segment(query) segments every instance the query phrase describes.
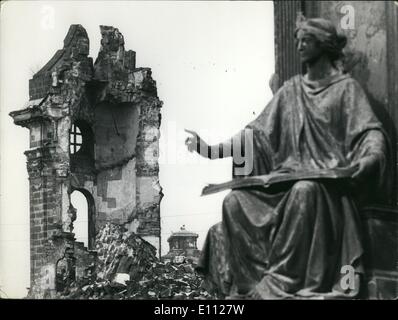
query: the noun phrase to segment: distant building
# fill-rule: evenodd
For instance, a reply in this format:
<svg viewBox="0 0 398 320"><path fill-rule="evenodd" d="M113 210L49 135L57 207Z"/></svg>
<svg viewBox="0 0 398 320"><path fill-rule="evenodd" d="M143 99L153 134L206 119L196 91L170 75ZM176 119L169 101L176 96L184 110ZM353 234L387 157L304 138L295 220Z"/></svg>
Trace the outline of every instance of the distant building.
<svg viewBox="0 0 398 320"><path fill-rule="evenodd" d="M180 231L174 232L171 235L168 239L169 247L170 248L168 253L161 258L165 262L182 263L185 261L190 261L196 263L200 255L200 251L197 247L197 239L199 235L193 232L187 231L185 228L184 224L180 229Z"/></svg>

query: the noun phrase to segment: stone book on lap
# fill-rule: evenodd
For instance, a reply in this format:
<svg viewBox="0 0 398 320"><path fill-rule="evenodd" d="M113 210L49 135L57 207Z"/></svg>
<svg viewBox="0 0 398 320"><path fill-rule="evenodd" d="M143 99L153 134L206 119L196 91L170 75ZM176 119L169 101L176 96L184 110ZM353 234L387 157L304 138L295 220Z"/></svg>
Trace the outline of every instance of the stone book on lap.
<svg viewBox="0 0 398 320"><path fill-rule="evenodd" d="M236 189L259 186L266 188L277 183L288 182L292 182L302 180L325 179L350 179L353 173L357 170L356 166L350 166L350 167L330 169L324 169L308 171L296 171L292 172L280 171L275 172L265 175L254 176L242 178L237 178L227 182L218 184L210 184L203 188L202 192L202 196L211 194L230 189Z"/></svg>

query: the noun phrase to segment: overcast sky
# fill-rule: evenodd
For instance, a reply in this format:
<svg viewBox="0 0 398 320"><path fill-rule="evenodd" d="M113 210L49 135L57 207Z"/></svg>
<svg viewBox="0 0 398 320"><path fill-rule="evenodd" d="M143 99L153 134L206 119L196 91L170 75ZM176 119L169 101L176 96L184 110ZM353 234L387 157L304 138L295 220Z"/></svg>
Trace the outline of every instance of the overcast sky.
<svg viewBox="0 0 398 320"><path fill-rule="evenodd" d="M199 233L198 245L200 249L210 226L221 220L221 204L226 192L210 196L200 197L201 188L207 183L228 181L231 177L231 163L230 159L216 160L200 160L199 156L188 153L184 145L184 128L194 129L214 143L226 139L242 128L262 110L271 97L268 81L274 71L273 4L268 1L253 2L227 1L198 2L68 1L9 1L1 6L0 34L1 56L0 145L1 149L0 256L0 296L21 297L26 296L29 280L29 195L25 156L23 152L29 148L28 130L14 125L8 112L21 108L28 99L28 81L63 45L63 40L71 24L81 24L87 30L90 40L90 57L96 58L100 44L99 25L113 25L124 35L126 50L136 50L137 67L151 67L157 84L159 98L163 101L160 148L160 183L163 188L164 197L161 203L162 255L168 252L167 237L185 223L187 229Z"/></svg>

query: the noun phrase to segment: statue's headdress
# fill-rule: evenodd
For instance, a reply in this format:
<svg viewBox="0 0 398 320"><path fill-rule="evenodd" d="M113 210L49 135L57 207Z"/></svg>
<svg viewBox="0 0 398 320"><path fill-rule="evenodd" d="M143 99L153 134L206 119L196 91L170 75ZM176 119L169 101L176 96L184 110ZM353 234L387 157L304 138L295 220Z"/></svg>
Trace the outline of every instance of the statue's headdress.
<svg viewBox="0 0 398 320"><path fill-rule="evenodd" d="M346 36L338 33L335 27L331 21L323 18L316 18L306 19L302 13L299 13L296 21L295 38L299 30L301 30L315 37L320 43L323 49L331 56L332 60L336 60L340 59L344 56L342 51L346 44L347 40Z"/></svg>

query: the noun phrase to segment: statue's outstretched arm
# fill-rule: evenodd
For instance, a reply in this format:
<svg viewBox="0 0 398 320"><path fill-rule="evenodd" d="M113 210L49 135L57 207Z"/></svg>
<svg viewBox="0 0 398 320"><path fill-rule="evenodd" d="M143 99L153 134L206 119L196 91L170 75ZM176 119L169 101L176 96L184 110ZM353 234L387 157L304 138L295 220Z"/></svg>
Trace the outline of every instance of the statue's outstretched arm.
<svg viewBox="0 0 398 320"><path fill-rule="evenodd" d="M185 129L185 131L191 135L186 139L185 143L189 151L191 152L195 151L202 156L209 159L218 159L223 158L232 157L235 148L241 148L242 144L242 132L240 132L234 136L220 143L214 145L210 145L206 142L194 131Z"/></svg>

